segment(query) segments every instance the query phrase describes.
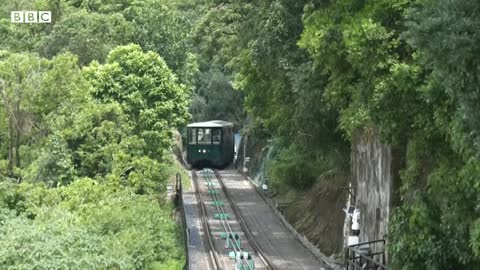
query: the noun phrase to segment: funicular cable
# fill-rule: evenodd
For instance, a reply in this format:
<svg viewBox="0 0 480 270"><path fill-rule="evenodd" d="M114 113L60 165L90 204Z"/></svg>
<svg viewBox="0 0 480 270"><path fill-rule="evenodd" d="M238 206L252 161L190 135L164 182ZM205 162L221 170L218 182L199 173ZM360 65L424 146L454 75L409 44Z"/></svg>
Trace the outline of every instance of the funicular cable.
<svg viewBox="0 0 480 270"><path fill-rule="evenodd" d="M231 236L234 237L234 233L230 225L227 220L228 218L226 214L222 205L215 203L215 201L220 202L219 197L212 185L213 183L211 180L210 174L207 169L203 169L203 173L205 181L212 183L211 185L207 184L207 188L211 191L210 193L214 199L214 204L219 216L221 223L224 228L227 238ZM255 270L250 265L247 260L243 255L244 253L241 248L239 243L233 239L233 246L235 255L240 254L241 259L242 257L241 263L245 268L245 266L250 270ZM237 252L238 249L238 254Z"/></svg>

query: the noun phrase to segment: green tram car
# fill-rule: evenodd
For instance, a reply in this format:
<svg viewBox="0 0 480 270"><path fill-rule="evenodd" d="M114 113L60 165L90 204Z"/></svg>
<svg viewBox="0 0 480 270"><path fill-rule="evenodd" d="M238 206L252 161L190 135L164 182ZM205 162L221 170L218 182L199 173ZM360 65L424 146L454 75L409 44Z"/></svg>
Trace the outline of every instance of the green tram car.
<svg viewBox="0 0 480 270"><path fill-rule="evenodd" d="M212 167L221 168L225 167L233 161L234 155L234 143L233 124L229 122L217 120L213 120L213 121L194 123L187 125L187 136L188 140L187 149L187 160L190 165L195 168Z"/></svg>

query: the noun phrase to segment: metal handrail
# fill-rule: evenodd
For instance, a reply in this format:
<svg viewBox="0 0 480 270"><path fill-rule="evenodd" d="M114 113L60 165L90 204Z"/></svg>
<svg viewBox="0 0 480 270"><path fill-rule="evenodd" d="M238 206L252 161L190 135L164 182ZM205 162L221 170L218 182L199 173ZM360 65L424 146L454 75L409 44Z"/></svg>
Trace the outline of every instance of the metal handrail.
<svg viewBox="0 0 480 270"><path fill-rule="evenodd" d="M386 241L385 239L380 239L378 240L374 240L366 242L358 243L360 244L351 245L347 248L360 247L358 246L363 246L375 243L382 242L383 242L384 246L385 245Z"/></svg>
<svg viewBox="0 0 480 270"><path fill-rule="evenodd" d="M357 244L349 246L347 249L347 270L351 264L354 268L354 269L358 268L363 269L379 269L388 270L389 268L383 264L384 260L385 248L381 251L370 253L368 255L360 254L356 248L357 247L365 246L369 246L376 243L383 243L384 248L386 242L383 238L379 240L375 240ZM357 261L359 259L363 259L374 265L364 268L363 266L358 264ZM379 262L373 259L374 257L379 255L383 255L382 262ZM350 257L350 253L352 253L352 257Z"/></svg>
<svg viewBox="0 0 480 270"><path fill-rule="evenodd" d="M356 259L363 258L376 265L374 266L376 267L381 267L383 269L388 269L388 267L387 266L372 259L368 256L366 256L362 254L356 254L359 256L357 257L350 258L352 259L354 264L356 264L355 261Z"/></svg>
<svg viewBox="0 0 480 270"><path fill-rule="evenodd" d="M178 203L181 213L182 225L184 228L184 238L185 252L187 253L186 258L186 262L184 268L184 270L188 270L189 266L189 247L188 245L190 236L189 235L189 229L187 225L186 219L186 215L182 196L183 191L182 186L182 182L181 175L177 173L176 180L176 194L177 198L175 199L179 200L175 203Z"/></svg>

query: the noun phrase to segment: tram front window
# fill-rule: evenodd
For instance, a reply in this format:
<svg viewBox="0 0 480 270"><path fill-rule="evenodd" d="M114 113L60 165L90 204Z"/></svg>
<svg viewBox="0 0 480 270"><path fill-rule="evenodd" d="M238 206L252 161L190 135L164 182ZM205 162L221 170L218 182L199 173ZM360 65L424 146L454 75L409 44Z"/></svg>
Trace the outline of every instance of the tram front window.
<svg viewBox="0 0 480 270"><path fill-rule="evenodd" d="M198 144L211 144L211 129L207 128L205 129L198 129Z"/></svg>

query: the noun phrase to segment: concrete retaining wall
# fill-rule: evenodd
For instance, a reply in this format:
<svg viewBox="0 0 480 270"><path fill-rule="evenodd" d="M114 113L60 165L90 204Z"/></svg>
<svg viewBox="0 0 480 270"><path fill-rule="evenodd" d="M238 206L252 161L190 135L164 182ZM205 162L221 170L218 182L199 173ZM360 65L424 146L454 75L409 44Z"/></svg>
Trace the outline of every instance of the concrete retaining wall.
<svg viewBox="0 0 480 270"><path fill-rule="evenodd" d="M382 239L385 237L388 231L388 223L390 211L390 196L392 177L391 167L392 161L392 152L390 146L384 144L380 141L379 136L374 130L370 129L364 131L357 131L354 135L352 141L352 170L353 184L355 188L355 197L354 204L361 210L360 219L360 242L364 242Z"/></svg>

